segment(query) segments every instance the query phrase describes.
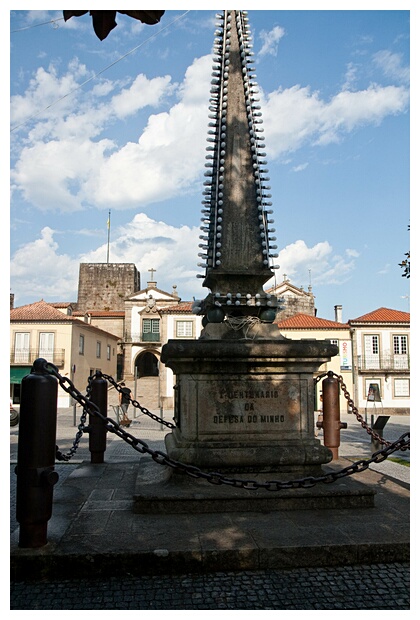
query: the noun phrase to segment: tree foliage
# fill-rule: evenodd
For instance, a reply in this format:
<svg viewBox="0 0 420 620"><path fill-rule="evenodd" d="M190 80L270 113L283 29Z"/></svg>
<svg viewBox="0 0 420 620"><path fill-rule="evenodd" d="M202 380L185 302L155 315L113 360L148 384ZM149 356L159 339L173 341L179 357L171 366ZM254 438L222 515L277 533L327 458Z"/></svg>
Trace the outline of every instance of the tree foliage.
<svg viewBox="0 0 420 620"><path fill-rule="evenodd" d="M403 269L402 277L410 278L410 251L404 254L406 258L398 265ZM408 226L408 230L410 230L410 226Z"/></svg>

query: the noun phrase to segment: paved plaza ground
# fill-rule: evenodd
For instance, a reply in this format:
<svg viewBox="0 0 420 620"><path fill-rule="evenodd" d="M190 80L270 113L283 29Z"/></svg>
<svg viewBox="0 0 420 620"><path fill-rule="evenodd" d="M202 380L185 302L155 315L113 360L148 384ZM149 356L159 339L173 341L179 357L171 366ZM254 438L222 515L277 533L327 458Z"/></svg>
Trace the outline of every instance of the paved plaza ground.
<svg viewBox="0 0 420 620"><path fill-rule="evenodd" d="M220 515L219 532L233 536L234 530L250 537L244 549L232 539L228 548L219 549L228 560L223 566L215 562L213 569L204 572L193 570L178 571L159 569L152 574L135 574L117 570L115 574L95 575L94 569L87 579L85 572L78 577L77 570L69 570L69 578L64 577L69 556L61 549L58 561L63 562L57 574L34 580L17 578L12 581L10 604L11 610L83 610L181 610L198 609L221 610L358 610L410 610L410 569L408 560L395 559L385 548L381 559L380 531L375 560L341 564L337 556L340 540L340 531L351 547L352 532L344 530L338 514L324 516L325 511L304 511L305 515L278 515L277 544L282 545L281 527L290 527L291 536L300 533L302 544L307 545L306 535L311 536L317 549L326 551L337 535L336 546L330 546L335 566L277 566L260 568L250 559L270 551L261 544L273 545L266 528L273 529L272 515L235 515ZM409 452L400 452L385 462L373 465L365 480L379 488L379 510L391 491L393 497L399 497L397 510L392 517L404 518L403 506L409 493L409 467L400 462L409 462ZM349 427L341 433L340 462L348 463L361 458L369 458L372 450L370 437L353 416L349 414L344 420ZM136 536L156 537L157 554L172 553L169 539L176 535L159 527L159 518L147 520L147 516L133 515L123 506L121 493L117 511L107 511L111 515L106 526L112 528L112 513L120 519L120 529L124 530L124 514L129 522L143 524L147 532L137 531ZM135 472L139 458L145 459L119 438L109 433L105 459L108 465L95 467ZM60 477L54 493L57 500L57 510L61 510L68 483L76 472L82 472L90 460L87 437L83 436L76 454L70 462L56 465ZM154 450L164 450L164 436L169 429L130 409L129 414L133 421L129 432L145 441ZM79 422L80 409L69 408L58 412L57 444L64 453L70 448ZM11 496L10 530L13 550L18 534L18 525L15 518L15 481L14 466L17 454L18 426L10 428L10 464ZM207 561L217 554L208 543L203 543L212 515L196 520L183 514L179 531L192 528L205 546ZM384 430L385 438L393 441L409 430L410 419L406 415L390 419ZM87 535L79 530L65 540L95 545L92 538L102 541L99 530ZM355 536L371 536L363 528L366 511L360 515L352 513L349 518L355 522ZM47 545L50 549L63 534L60 530L60 515L51 520L51 541ZM398 540L406 540L403 525L388 533L394 538L394 550L398 550ZM238 571L228 552L248 562ZM98 502L96 515L100 518L105 514ZM164 419L171 421L172 411L164 412ZM139 556L139 561L150 561L150 555ZM331 531L330 542L324 537L324 532ZM291 544L296 546L298 538L290 538ZM165 566L165 557L155 558ZM179 544L186 544L178 532ZM110 530L110 536L115 536L118 529ZM136 526L130 525L131 531L136 533ZM253 550L254 540L259 549ZM109 416L115 413L111 406Z"/></svg>

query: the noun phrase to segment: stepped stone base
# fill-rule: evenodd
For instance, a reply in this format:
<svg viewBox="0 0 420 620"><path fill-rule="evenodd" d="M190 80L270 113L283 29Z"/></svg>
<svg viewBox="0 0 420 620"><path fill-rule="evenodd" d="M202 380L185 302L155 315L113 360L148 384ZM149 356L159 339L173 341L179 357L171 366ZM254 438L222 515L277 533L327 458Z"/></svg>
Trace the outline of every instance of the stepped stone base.
<svg viewBox="0 0 420 620"><path fill-rule="evenodd" d="M226 485L214 485L203 479L192 478L183 473L179 473L168 467L152 462L145 462L140 465L135 487L133 511L138 514L164 514L238 512L268 512L272 511L373 508L375 491L351 478L343 478L329 484L319 483L311 488L270 491L265 489L247 490ZM228 478L264 482L268 480L292 480L294 476L288 477L282 472L278 474L227 474ZM326 473L328 469L324 468L322 472Z"/></svg>

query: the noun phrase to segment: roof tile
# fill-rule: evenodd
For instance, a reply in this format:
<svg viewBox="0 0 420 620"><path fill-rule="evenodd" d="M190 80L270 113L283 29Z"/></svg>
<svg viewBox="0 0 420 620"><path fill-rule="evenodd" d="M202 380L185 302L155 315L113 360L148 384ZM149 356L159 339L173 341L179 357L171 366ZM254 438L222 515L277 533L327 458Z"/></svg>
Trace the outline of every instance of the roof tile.
<svg viewBox="0 0 420 620"><path fill-rule="evenodd" d="M411 313L382 307L378 309L354 319L350 319L350 323L362 322L371 323L410 323L410 314Z"/></svg>
<svg viewBox="0 0 420 620"><path fill-rule="evenodd" d="M277 323L278 327L282 329L348 329L350 325L316 317L311 315L307 315L299 312L298 314L283 320Z"/></svg>
<svg viewBox="0 0 420 620"><path fill-rule="evenodd" d="M49 320L66 321L71 321L75 319L71 316L67 315L62 312L43 300L30 304L14 308L10 312L10 320L13 321Z"/></svg>

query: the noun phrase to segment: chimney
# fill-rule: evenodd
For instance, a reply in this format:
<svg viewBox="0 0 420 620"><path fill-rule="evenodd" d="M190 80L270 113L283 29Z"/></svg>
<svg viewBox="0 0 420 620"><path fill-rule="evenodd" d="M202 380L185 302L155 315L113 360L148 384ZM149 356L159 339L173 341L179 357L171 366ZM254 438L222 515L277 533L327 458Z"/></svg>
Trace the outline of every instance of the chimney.
<svg viewBox="0 0 420 620"><path fill-rule="evenodd" d="M335 321L339 323L342 323L342 305L336 305L335 307L334 305L335 315Z"/></svg>

